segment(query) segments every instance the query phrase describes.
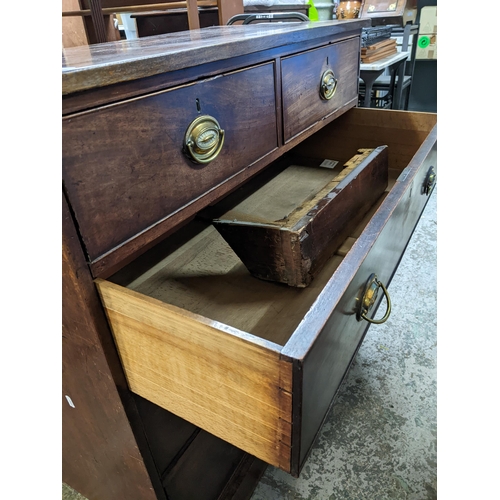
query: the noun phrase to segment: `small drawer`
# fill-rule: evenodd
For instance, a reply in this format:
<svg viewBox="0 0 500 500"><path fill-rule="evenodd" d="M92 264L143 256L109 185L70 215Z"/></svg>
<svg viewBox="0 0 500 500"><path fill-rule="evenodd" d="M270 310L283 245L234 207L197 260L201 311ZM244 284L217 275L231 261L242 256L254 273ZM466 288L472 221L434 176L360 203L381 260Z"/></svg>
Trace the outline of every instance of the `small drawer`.
<svg viewBox="0 0 500 500"><path fill-rule="evenodd" d="M187 85L70 116L63 120L63 183L77 221L90 261L94 260L163 220L215 188L277 147L274 64L268 63Z"/></svg>
<svg viewBox="0 0 500 500"><path fill-rule="evenodd" d="M316 157L347 161L358 148L387 145L389 156L389 186L307 288L295 288L254 278L210 223L197 219L107 280L96 280L130 388L143 397L255 456L294 475L298 475L344 376L384 295L432 189L435 178L427 175L436 165L436 114L405 113L355 108L349 111L306 141L294 154L313 153ZM377 318L389 315L383 312L377 312ZM338 140L326 141L333 134ZM378 281L369 281L375 274Z"/></svg>
<svg viewBox="0 0 500 500"><path fill-rule="evenodd" d="M283 130L285 144L293 138L320 120L347 105L353 106L357 103L360 42L357 37L288 57L282 59L281 68L283 111Z"/></svg>
<svg viewBox="0 0 500 500"><path fill-rule="evenodd" d="M262 279L284 283L290 286L305 287L309 285L322 266L334 253L386 189L388 182L387 148L383 146L373 149L361 149L345 164L316 159L288 156L289 164L271 180L223 214L211 220L215 227L242 261L253 276Z"/></svg>

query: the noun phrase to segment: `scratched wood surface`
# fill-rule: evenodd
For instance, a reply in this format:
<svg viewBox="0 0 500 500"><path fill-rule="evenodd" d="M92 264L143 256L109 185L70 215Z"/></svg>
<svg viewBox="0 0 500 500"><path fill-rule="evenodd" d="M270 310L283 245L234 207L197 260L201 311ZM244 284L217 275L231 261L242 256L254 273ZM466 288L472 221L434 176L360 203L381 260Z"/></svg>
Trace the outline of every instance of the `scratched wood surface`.
<svg viewBox="0 0 500 500"><path fill-rule="evenodd" d="M177 33L166 34L130 40L92 45L83 49L76 47L63 50L62 81L62 95L146 77L219 60L231 58L293 43L306 42L315 38L332 36L332 25L336 34L345 33L369 25L369 20L359 19L340 22L335 21L276 23L249 25L217 26Z"/></svg>

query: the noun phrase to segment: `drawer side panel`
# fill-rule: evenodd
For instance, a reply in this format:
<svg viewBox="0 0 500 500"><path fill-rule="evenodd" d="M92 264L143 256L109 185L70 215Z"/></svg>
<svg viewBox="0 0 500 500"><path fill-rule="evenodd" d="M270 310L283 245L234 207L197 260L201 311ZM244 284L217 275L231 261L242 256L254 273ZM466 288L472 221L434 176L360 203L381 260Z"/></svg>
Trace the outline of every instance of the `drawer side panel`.
<svg viewBox="0 0 500 500"><path fill-rule="evenodd" d="M285 470L290 469L291 425L291 363L280 359L280 353L218 329L215 322L202 321L180 309L103 280L96 280L102 298L129 385L132 391L228 442L261 459Z"/></svg>

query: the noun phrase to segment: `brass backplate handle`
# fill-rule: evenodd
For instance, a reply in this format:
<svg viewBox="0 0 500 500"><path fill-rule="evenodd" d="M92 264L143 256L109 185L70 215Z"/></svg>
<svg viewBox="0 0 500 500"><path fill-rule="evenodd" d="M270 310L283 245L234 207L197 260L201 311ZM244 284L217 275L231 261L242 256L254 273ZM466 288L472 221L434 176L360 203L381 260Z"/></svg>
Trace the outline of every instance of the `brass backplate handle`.
<svg viewBox="0 0 500 500"><path fill-rule="evenodd" d="M320 90L320 94L323 99L328 100L332 98L337 88L337 84L338 80L336 79L334 74L332 70L328 69L323 73L321 77Z"/></svg>
<svg viewBox="0 0 500 500"><path fill-rule="evenodd" d="M423 187L423 192L428 196L432 190L432 189L436 182L437 175L434 166L431 166L427 172Z"/></svg>
<svg viewBox="0 0 500 500"><path fill-rule="evenodd" d="M358 322L362 319L374 324L381 324L388 320L391 313L391 304L390 297L387 290L381 281L379 281L376 275L372 273L366 282L358 309L357 316ZM376 320L368 317L367 314L375 303L378 295L379 289L382 289L387 301L387 307L386 312L383 318L379 320Z"/></svg>
<svg viewBox="0 0 500 500"><path fill-rule="evenodd" d="M188 157L193 161L200 164L206 164L212 161L217 157L221 150L224 142L224 132L216 119L208 115L202 115L193 120L187 129L184 140L184 150Z"/></svg>

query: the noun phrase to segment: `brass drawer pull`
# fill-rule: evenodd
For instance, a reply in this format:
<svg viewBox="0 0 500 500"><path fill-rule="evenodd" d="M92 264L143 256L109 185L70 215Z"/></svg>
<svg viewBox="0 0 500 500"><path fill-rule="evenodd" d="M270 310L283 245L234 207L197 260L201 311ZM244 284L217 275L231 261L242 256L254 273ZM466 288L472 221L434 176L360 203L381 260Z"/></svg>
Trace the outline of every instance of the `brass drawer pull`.
<svg viewBox="0 0 500 500"><path fill-rule="evenodd" d="M192 161L202 164L207 164L216 158L221 151L224 141L224 132L216 119L208 115L202 115L193 120L186 131L184 142L184 151Z"/></svg>
<svg viewBox="0 0 500 500"><path fill-rule="evenodd" d="M429 195L436 182L437 174L436 174L434 166L431 166L428 171L424 182L423 189L424 194Z"/></svg>
<svg viewBox="0 0 500 500"><path fill-rule="evenodd" d="M374 324L382 324L389 318L391 311L391 304L390 297L386 288L378 279L376 275L372 273L366 283L357 313L357 318L359 322L362 319ZM379 288L381 288L387 300L387 309L383 318L379 320L372 319L367 317L368 312L374 304L377 298Z"/></svg>
<svg viewBox="0 0 500 500"><path fill-rule="evenodd" d="M332 70L328 69L322 74L321 79L320 90L320 94L323 99L328 100L332 98L337 88L337 84L338 80L336 79L334 74Z"/></svg>

